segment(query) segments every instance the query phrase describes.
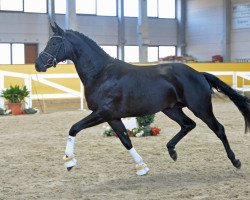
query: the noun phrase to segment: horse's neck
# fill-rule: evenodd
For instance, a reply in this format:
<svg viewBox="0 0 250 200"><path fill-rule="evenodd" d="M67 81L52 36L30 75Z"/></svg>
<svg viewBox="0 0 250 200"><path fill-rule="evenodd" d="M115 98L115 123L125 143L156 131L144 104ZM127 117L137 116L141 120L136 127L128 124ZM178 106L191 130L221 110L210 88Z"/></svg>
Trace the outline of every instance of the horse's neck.
<svg viewBox="0 0 250 200"><path fill-rule="evenodd" d="M88 45L78 45L81 43L76 43L78 44L74 44L75 57L73 61L75 65L76 69L76 70L84 85L88 82L95 79L98 74L102 72L104 68L109 61L110 57L106 55L102 55L98 52L93 49Z"/></svg>
<svg viewBox="0 0 250 200"><path fill-rule="evenodd" d="M80 60L76 61L78 62L74 62L76 70L80 78L84 85L85 85L90 82L95 80L95 79L103 70L106 65L105 60L96 60L96 61L92 63L93 62L87 62Z"/></svg>

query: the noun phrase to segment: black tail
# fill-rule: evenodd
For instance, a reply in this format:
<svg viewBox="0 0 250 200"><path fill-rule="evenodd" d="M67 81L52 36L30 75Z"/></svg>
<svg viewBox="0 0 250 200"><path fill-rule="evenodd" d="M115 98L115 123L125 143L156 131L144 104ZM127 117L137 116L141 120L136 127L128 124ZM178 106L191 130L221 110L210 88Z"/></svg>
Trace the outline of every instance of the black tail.
<svg viewBox="0 0 250 200"><path fill-rule="evenodd" d="M215 76L211 74L207 73L204 72L203 74L210 85L218 91L221 92L229 97L237 107L242 114L244 118L245 122L245 133L249 131L250 129L250 100L246 97L240 94L235 90Z"/></svg>

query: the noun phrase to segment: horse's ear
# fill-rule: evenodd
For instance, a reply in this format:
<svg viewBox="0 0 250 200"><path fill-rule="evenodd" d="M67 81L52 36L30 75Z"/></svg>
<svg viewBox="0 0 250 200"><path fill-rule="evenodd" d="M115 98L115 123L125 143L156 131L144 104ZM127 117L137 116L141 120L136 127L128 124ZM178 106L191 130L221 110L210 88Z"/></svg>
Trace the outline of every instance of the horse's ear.
<svg viewBox="0 0 250 200"><path fill-rule="evenodd" d="M50 26L53 32L56 33L57 31L56 27L54 26L53 25L51 21L50 22ZM55 22L54 21L54 23L55 23Z"/></svg>
<svg viewBox="0 0 250 200"><path fill-rule="evenodd" d="M63 35L64 33L64 31L58 26L56 22L54 22L54 27L50 21L51 28L53 32L58 34Z"/></svg>
<svg viewBox="0 0 250 200"><path fill-rule="evenodd" d="M58 33L62 35L63 34L64 34L63 28L62 30L59 26L58 26L56 22L54 23Z"/></svg>

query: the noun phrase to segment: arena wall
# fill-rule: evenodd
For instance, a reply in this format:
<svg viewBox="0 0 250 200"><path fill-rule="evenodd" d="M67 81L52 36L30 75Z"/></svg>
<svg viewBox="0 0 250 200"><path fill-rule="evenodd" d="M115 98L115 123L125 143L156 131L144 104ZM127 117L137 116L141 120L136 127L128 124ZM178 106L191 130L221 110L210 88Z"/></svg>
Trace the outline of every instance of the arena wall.
<svg viewBox="0 0 250 200"><path fill-rule="evenodd" d="M187 54L191 55L196 58L200 61L211 61L214 54L223 55L223 35L224 37L223 28L223 0L187 0L187 16L186 25L186 48ZM231 27L231 37L230 41L231 47L231 62L250 62L250 48L249 50L250 42L249 36L250 32L250 27L238 27L233 24L233 11L231 11L232 16ZM250 0L231 0L232 10L235 5L239 5L241 4L246 5L250 5Z"/></svg>
<svg viewBox="0 0 250 200"><path fill-rule="evenodd" d="M49 19L47 14L12 12L0 12L0 24L1 28L0 33L1 36L0 41L2 43L38 43L38 52L41 52L45 47L49 37ZM78 31L84 33L100 45L118 45L118 17L112 17L85 15L77 15L78 27ZM172 45L177 46L177 19L165 19L149 18L149 35L150 45ZM126 45L137 45L137 18L133 17L125 17L125 30ZM65 15L57 14L56 17L56 21L63 29L64 27Z"/></svg>

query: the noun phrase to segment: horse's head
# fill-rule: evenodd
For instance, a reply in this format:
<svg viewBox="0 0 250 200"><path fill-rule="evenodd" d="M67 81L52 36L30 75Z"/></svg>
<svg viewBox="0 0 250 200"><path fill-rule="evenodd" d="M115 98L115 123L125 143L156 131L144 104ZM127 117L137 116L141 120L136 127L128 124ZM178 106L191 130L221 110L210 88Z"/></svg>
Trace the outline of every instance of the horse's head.
<svg viewBox="0 0 250 200"><path fill-rule="evenodd" d="M55 26L50 25L52 29L54 34L53 35L49 40L44 50L41 52L36 60L35 66L36 70L40 72L41 71L45 72L47 69L48 68L53 67L51 66L56 67L57 63L58 63L67 59L66 55L69 53L66 51L70 49L66 49L66 44L65 33L55 22Z"/></svg>

